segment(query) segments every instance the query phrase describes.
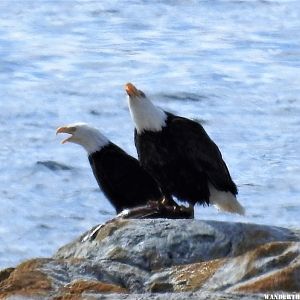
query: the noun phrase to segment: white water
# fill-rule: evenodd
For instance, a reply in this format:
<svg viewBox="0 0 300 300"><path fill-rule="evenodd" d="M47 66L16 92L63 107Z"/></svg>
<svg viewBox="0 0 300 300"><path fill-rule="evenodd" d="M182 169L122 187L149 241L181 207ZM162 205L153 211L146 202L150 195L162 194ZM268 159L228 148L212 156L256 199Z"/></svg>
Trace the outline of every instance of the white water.
<svg viewBox="0 0 300 300"><path fill-rule="evenodd" d="M133 127L127 107L123 85L129 80L149 94L156 103L165 109L184 116L201 120L207 131L219 146L234 178L239 187L239 199L247 211L246 217L234 216L217 212L214 208L197 207L196 218L262 223L299 228L300 168L299 160L300 104L300 3L296 1L220 1L63 1L1 0L0 5L0 186L0 267L12 266L26 258L51 255L60 246L76 237L85 230L112 217L115 212L99 191L89 166L84 150L75 145L60 145L61 137L55 137L55 129L61 125L81 121L89 123L101 129L107 136L132 154L136 155L133 143ZM70 170L52 170L36 162L51 160L70 166Z"/></svg>

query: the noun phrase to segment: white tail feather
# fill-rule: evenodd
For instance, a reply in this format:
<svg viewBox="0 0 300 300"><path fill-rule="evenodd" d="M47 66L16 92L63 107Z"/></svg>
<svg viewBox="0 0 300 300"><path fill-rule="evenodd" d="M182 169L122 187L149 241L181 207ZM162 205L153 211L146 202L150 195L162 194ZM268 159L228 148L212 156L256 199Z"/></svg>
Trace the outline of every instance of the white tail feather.
<svg viewBox="0 0 300 300"><path fill-rule="evenodd" d="M245 211L244 207L240 204L236 198L237 197L230 192L226 192L217 190L210 182L209 184L210 197L209 199L210 203L218 208L219 210L232 213L236 213L241 215L245 215Z"/></svg>

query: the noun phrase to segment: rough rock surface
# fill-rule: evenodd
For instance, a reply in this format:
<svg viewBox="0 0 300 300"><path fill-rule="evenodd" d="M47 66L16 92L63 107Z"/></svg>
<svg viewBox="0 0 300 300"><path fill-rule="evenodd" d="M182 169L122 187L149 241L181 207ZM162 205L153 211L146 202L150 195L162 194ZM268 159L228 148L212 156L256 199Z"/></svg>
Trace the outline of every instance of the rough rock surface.
<svg viewBox="0 0 300 300"><path fill-rule="evenodd" d="M15 268L10 268L0 272L0 298L20 296L29 298L74 299L147 299L262 299L264 293L287 293L300 292L300 251L299 232L283 228L250 224L192 220L169 220L165 219L129 220L119 219L93 229L60 249L52 258L28 260Z"/></svg>

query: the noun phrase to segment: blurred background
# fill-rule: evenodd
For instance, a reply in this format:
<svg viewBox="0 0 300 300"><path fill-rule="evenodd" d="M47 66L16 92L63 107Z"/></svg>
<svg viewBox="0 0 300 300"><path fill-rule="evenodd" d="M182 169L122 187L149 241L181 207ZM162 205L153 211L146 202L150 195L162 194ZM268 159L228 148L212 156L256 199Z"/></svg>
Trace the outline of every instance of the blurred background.
<svg viewBox="0 0 300 300"><path fill-rule="evenodd" d="M300 1L224 0L200 1L96 1L0 0L0 7L0 257L0 268L14 265L26 258L52 255L56 249L76 237L89 228L114 216L114 210L99 190L83 149L73 144L61 145L62 136L55 137L55 129L59 126L80 120L100 128L111 140L136 157L133 141L133 125L129 115L123 85L130 80L147 94L155 103L168 111L200 121L219 147L235 181L239 188L239 200L246 207L247 215L242 217L217 212L214 208L197 207L195 218L259 223L299 228L300 168L299 158L300 138Z"/></svg>

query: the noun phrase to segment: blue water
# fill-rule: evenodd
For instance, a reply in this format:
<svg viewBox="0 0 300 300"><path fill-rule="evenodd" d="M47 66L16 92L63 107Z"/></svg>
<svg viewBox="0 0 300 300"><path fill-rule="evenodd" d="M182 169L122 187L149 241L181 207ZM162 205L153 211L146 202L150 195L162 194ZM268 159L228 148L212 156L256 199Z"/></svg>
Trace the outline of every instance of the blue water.
<svg viewBox="0 0 300 300"><path fill-rule="evenodd" d="M85 230L112 217L114 210L99 190L91 172L85 153L79 146L71 144L60 145L61 137L55 137L55 130L58 126L78 121L84 121L102 129L107 136L136 157L133 141L133 125L129 115L123 85L129 80L146 92L157 105L175 113L200 120L220 148L240 191L239 198L247 210L247 217L241 217L217 212L214 208L197 207L196 218L262 223L299 228L300 198L300 1L249 0L245 1L223 0L193 1L98 1L0 0L0 7L0 199L0 267L13 266L26 258L51 255L60 246L76 237ZM60 170L60 164L53 169L43 162L50 160L66 166Z"/></svg>

